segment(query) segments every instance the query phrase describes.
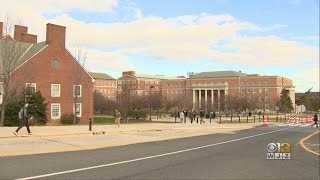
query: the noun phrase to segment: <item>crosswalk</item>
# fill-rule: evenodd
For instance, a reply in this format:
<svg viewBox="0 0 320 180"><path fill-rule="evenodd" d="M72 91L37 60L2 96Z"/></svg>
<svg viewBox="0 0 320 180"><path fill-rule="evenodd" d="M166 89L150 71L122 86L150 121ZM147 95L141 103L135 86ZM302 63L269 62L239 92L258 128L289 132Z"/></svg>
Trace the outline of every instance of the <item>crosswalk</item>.
<svg viewBox="0 0 320 180"><path fill-rule="evenodd" d="M273 126L288 127L311 127L312 124L308 123L304 124L296 123L281 123L277 124L271 124L268 126Z"/></svg>

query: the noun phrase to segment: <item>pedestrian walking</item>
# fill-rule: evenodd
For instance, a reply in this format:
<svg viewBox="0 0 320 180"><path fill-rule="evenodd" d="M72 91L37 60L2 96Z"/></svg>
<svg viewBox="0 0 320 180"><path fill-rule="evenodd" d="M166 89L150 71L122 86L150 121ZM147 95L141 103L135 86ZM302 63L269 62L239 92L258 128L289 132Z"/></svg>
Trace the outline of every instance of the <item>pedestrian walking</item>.
<svg viewBox="0 0 320 180"><path fill-rule="evenodd" d="M310 126L313 127L315 124L318 129L319 126L318 123L318 116L316 112L313 119L314 123L314 124Z"/></svg>
<svg viewBox="0 0 320 180"><path fill-rule="evenodd" d="M180 123L183 123L184 117L184 112L182 110L180 113Z"/></svg>
<svg viewBox="0 0 320 180"><path fill-rule="evenodd" d="M120 126L121 114L116 108L115 113L115 117L116 115L115 122L118 126L119 128Z"/></svg>
<svg viewBox="0 0 320 180"><path fill-rule="evenodd" d="M192 113L193 120L195 121L196 115L196 110L194 109ZM191 122L192 124L192 121Z"/></svg>
<svg viewBox="0 0 320 180"><path fill-rule="evenodd" d="M204 111L203 113L202 109L200 109L200 123L201 125L203 121L204 124L205 122L203 119L204 115Z"/></svg>
<svg viewBox="0 0 320 180"><path fill-rule="evenodd" d="M20 125L17 129L17 130L13 132L17 137L19 133L19 130L25 125L27 129L28 133L28 135L32 135L32 133L29 126L28 117L28 111L27 109L29 104L27 102L21 109L18 114L19 120L20 118Z"/></svg>
<svg viewBox="0 0 320 180"><path fill-rule="evenodd" d="M187 116L188 114L186 109L184 112L184 123L186 123Z"/></svg>

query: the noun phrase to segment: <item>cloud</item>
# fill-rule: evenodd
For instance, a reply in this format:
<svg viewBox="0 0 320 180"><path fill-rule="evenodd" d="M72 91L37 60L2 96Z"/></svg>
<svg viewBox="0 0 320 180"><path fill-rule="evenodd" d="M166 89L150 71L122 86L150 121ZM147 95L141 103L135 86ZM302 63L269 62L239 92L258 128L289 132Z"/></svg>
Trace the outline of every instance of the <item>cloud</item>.
<svg viewBox="0 0 320 180"><path fill-rule="evenodd" d="M86 63L86 67L90 70L98 69L102 69L112 71L120 71L135 70L133 71L139 70L133 66L128 65L128 57L117 52L105 52L99 51L92 49L86 49L87 54L88 58Z"/></svg>
<svg viewBox="0 0 320 180"><path fill-rule="evenodd" d="M306 61L314 63L318 63L319 59L318 55L319 51L317 47L307 45L294 41L286 40L276 36L255 36L245 37L241 36L241 32L255 31L264 32L287 26L279 24L261 27L250 22L241 21L229 14L217 14L219 15L205 13L180 16L168 18L144 16L141 10L133 3L129 3L125 7L129 16L135 16L134 20L126 22L108 23L88 23L72 18L66 10L76 8L88 11L111 11L113 7L118 6L117 0L110 0L85 1L75 2L75 0L68 1L38 0L32 2L38 6L30 6L30 2L13 0L1 5L0 12L5 12L11 8L17 17L24 17L26 8L28 11L28 16L25 20L24 24L30 27L29 32L38 35L38 39L45 40L45 24L49 22L65 26L67 27L67 43L68 47L72 44L80 44L92 50L88 57L92 54L95 62L102 59L102 54L110 59L117 59L122 64L118 64L121 69L134 67L129 66L127 57L133 54L143 55L151 58L191 62L198 61L205 59L212 59L212 63L246 64L254 66L278 65L295 66L303 64ZM43 15L48 12L51 13L60 12L49 20ZM93 49L112 49L112 52L100 52ZM114 68L107 61L105 67ZM93 62L91 67L96 67Z"/></svg>
<svg viewBox="0 0 320 180"><path fill-rule="evenodd" d="M293 41L284 40L278 37L274 36L268 36L264 37L239 37L235 39L230 43L222 46L220 50L232 50L236 52L232 53L224 53L218 52L213 56L219 59L231 63L244 63L249 64L255 66L278 65L295 66L299 64L303 64L304 62L309 61L314 63L318 62L319 49L315 47L309 46Z"/></svg>
<svg viewBox="0 0 320 180"><path fill-rule="evenodd" d="M312 91L320 92L320 86L319 81L320 83L320 77L319 79L320 74L319 67L315 67L313 68L307 69L303 72L298 74L295 78L296 91L299 92L304 92L308 90L308 89L312 87Z"/></svg>
<svg viewBox="0 0 320 180"><path fill-rule="evenodd" d="M292 39L299 40L314 40L319 41L320 40L320 36L318 35L319 36L315 35L313 36L296 36L292 37Z"/></svg>

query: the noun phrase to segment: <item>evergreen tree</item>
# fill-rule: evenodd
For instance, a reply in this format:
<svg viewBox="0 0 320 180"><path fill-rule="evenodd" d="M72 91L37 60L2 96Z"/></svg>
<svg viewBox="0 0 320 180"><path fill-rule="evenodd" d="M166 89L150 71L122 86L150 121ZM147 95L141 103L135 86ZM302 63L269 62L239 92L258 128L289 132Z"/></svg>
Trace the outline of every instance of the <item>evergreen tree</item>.
<svg viewBox="0 0 320 180"><path fill-rule="evenodd" d="M293 104L291 99L289 95L289 91L285 90L287 89L282 89L280 99L278 103L279 108L280 106L280 111L283 112L290 112L293 108Z"/></svg>
<svg viewBox="0 0 320 180"><path fill-rule="evenodd" d="M42 95L40 91L37 91L30 96L27 101L29 104L28 110L29 114L30 117L39 125L44 125L48 122L46 112L48 103L45 102L45 98Z"/></svg>
<svg viewBox="0 0 320 180"><path fill-rule="evenodd" d="M42 95L40 91L38 91L34 93L23 91L18 99L16 99L12 101L7 104L6 109L5 115L6 117L4 123L5 126L17 126L21 123L19 119L18 114L21 108L24 106L25 102L28 102L29 104L28 110L29 118L37 124L40 125L44 125L48 122L46 113L47 105L48 103L45 102L45 98Z"/></svg>

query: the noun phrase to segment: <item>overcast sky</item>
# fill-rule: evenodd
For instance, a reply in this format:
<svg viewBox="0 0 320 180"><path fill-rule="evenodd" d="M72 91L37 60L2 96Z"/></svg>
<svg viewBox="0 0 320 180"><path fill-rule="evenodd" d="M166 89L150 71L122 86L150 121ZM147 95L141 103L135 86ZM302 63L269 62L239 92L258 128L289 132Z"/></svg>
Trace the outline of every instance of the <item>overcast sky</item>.
<svg viewBox="0 0 320 180"><path fill-rule="evenodd" d="M116 78L120 77L122 71L133 70L140 74L185 75L189 72L218 71L229 70L241 71L247 73L284 76L293 80L296 87L296 92L304 92L313 87L312 91L319 91L319 0L134 0L30 0L6 0L1 2L0 11L0 21L4 21L6 14L10 13L14 20L21 19L24 25L29 27L29 33L38 35L38 41L45 41L45 23L54 23L67 27L67 47L72 51L75 46L81 46L88 54L86 66L89 71L101 72L106 73Z"/></svg>

